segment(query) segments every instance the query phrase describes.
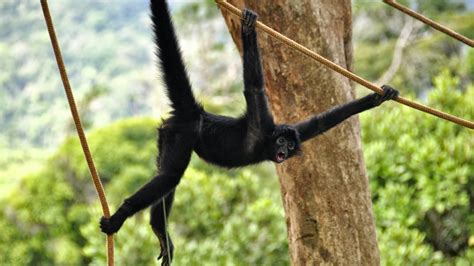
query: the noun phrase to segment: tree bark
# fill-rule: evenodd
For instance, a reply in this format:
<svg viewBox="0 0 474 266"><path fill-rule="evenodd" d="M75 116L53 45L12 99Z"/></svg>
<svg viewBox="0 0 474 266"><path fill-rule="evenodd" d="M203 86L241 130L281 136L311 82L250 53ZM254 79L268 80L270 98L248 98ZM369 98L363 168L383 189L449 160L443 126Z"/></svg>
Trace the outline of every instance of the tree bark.
<svg viewBox="0 0 474 266"><path fill-rule="evenodd" d="M358 117L352 117L335 128L303 145L303 155L277 166L286 218L292 265L379 265L379 257L368 182L361 147ZM277 123L292 123L354 99L356 94L349 80L281 43L260 31L258 34L265 74L266 90ZM350 69L352 64L352 29L351 4L349 0L301 0L295 1L273 0L233 0L228 1L241 9L245 6L258 12L260 21L342 66ZM235 42L241 52L240 27L240 19L222 9L224 17Z"/></svg>

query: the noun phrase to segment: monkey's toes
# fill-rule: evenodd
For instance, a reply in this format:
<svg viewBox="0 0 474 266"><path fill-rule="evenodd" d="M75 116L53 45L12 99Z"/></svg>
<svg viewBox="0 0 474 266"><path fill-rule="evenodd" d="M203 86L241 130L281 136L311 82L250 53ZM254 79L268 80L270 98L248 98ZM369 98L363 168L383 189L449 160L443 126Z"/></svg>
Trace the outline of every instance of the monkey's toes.
<svg viewBox="0 0 474 266"><path fill-rule="evenodd" d="M162 266L167 266L171 265L171 260L166 250L162 250L160 254L157 258L158 262L161 259L162 260L161 263Z"/></svg>
<svg viewBox="0 0 474 266"><path fill-rule="evenodd" d="M173 258L174 250L174 246L172 241L169 237L169 235L167 241L165 236L162 235L158 237L160 241L161 250L159 255L157 258L158 262L161 258L162 262L161 266L167 266L171 265L171 262Z"/></svg>

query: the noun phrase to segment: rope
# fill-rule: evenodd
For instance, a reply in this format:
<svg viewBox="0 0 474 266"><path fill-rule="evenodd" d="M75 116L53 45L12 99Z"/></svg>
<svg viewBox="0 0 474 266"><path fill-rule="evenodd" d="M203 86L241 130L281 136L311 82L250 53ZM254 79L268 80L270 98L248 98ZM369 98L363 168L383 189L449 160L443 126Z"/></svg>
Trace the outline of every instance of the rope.
<svg viewBox="0 0 474 266"><path fill-rule="evenodd" d="M447 27L440 24L420 14L411 9L396 2L396 0L383 0L383 2L416 19L431 27L448 35L474 48L474 40L468 38L452 30Z"/></svg>
<svg viewBox="0 0 474 266"><path fill-rule="evenodd" d="M274 38L290 47L295 49L307 56L323 64L329 68L371 90L379 94L383 94L383 90L375 84L370 82L355 74L336 64L322 56L276 31L259 21L257 21L256 27L263 31ZM454 116L410 100L403 98L400 96L393 100L413 108L433 115L446 120L471 129L474 129L474 123L468 120ZM237 16L242 17L242 11L224 0L216 0L216 4Z"/></svg>
<svg viewBox="0 0 474 266"><path fill-rule="evenodd" d="M168 261L170 264L171 260L171 257L169 241L168 232L167 218L166 205L165 201L166 197L165 195L162 200L162 204L164 217L165 235L166 242L167 248ZM164 261L164 258L163 259Z"/></svg>
<svg viewBox="0 0 474 266"><path fill-rule="evenodd" d="M55 32L47 1L48 0L41 0L41 5L54 52L57 64L66 94L70 109L85 157L101 204L104 216L108 218L110 217L110 213L102 184L95 166L93 160L81 122L74 98L72 89L70 85L58 42ZM107 235L107 262L109 266L114 266L113 235Z"/></svg>

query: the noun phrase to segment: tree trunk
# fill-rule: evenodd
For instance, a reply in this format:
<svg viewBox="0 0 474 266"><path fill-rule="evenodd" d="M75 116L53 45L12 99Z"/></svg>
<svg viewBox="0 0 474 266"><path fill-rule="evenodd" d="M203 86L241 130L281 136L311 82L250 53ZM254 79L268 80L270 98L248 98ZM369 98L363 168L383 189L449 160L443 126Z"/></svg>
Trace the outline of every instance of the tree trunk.
<svg viewBox="0 0 474 266"><path fill-rule="evenodd" d="M379 257L369 189L361 148L359 123L357 117L353 117L335 128L303 145L303 155L277 166L286 216L291 259L293 265L379 265ZM259 42L263 62L267 94L277 123L292 123L354 99L356 94L349 80L259 31ZM342 66L350 69L352 64L351 15L351 4L349 0L301 0L295 1L273 0L233 0L229 2L240 8L246 6L259 14L260 21ZM240 28L239 18L223 10L224 17L234 40L241 51Z"/></svg>

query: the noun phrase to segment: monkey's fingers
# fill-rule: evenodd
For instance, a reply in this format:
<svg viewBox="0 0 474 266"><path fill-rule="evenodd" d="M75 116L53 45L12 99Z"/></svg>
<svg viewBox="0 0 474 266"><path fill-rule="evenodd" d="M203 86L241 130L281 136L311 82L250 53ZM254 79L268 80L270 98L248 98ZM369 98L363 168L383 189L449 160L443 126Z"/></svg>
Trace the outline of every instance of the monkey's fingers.
<svg viewBox="0 0 474 266"><path fill-rule="evenodd" d="M381 100L384 101L391 100L397 98L399 94L398 90L395 89L388 85L383 85L382 88L384 90L384 94L382 96Z"/></svg>
<svg viewBox="0 0 474 266"><path fill-rule="evenodd" d="M253 29L254 27L255 29L256 22L258 18L258 15L253 11L248 9L244 9L243 14L244 22L246 26Z"/></svg>
<svg viewBox="0 0 474 266"><path fill-rule="evenodd" d="M110 219L103 216L100 220L99 225L100 228L103 233L110 234Z"/></svg>

